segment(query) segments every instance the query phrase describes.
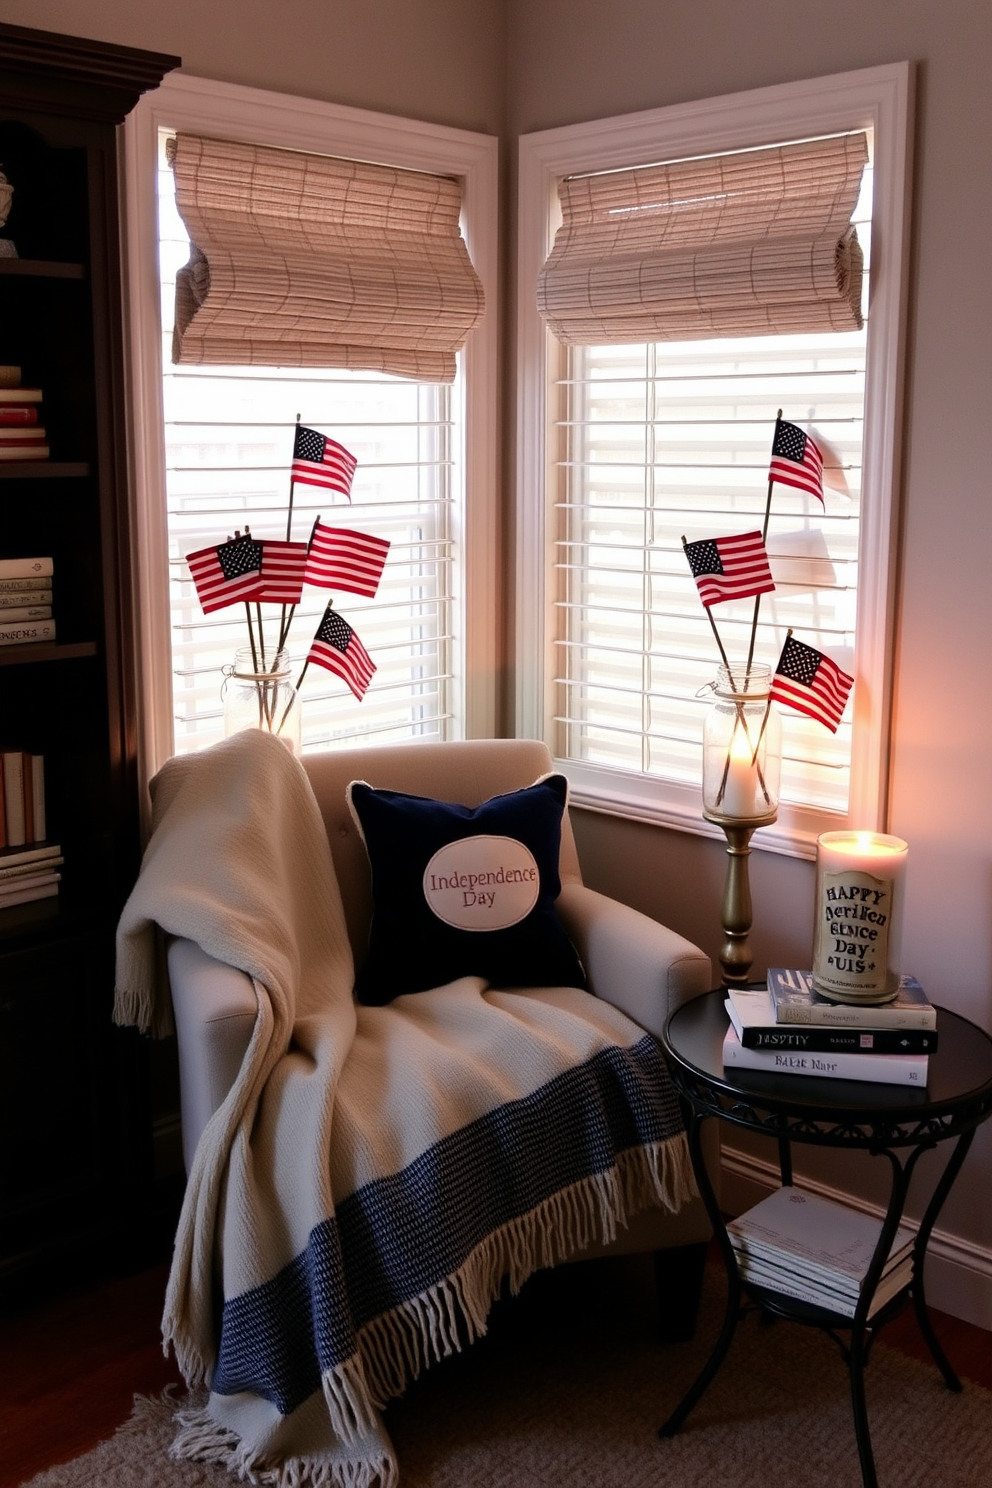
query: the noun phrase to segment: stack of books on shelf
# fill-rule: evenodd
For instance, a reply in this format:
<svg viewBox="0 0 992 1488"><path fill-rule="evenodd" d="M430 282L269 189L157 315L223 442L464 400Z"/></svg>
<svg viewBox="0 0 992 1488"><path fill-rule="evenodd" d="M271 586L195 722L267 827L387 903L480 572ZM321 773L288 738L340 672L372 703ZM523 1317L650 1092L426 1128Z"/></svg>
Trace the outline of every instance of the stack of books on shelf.
<svg viewBox="0 0 992 1488"><path fill-rule="evenodd" d="M766 988L728 988L726 1007L730 1019L723 1047L724 1066L776 1073L785 1073L926 1087L929 1055L937 1050L937 1012L914 977L902 975L896 997L888 1003L872 1006L834 1003L814 990L811 972L787 969L769 969Z"/></svg>
<svg viewBox="0 0 992 1488"><path fill-rule="evenodd" d="M52 617L52 589L53 561L51 557L0 559L0 646L55 640L56 632L55 621Z"/></svg>
<svg viewBox="0 0 992 1488"><path fill-rule="evenodd" d="M57 896L61 874L57 871L63 861L59 845L46 841L46 816L44 762L43 756L5 749L0 756L0 908Z"/></svg>
<svg viewBox="0 0 992 1488"><path fill-rule="evenodd" d="M784 1185L727 1226L742 1281L828 1310L848 1319L854 1316L867 1272L881 1232L881 1221L838 1202ZM912 1278L913 1235L907 1228L898 1229L868 1309L869 1318L908 1285Z"/></svg>
<svg viewBox="0 0 992 1488"><path fill-rule="evenodd" d="M41 389L21 386L21 367L0 364L0 461L47 460L50 454L46 431L40 421Z"/></svg>

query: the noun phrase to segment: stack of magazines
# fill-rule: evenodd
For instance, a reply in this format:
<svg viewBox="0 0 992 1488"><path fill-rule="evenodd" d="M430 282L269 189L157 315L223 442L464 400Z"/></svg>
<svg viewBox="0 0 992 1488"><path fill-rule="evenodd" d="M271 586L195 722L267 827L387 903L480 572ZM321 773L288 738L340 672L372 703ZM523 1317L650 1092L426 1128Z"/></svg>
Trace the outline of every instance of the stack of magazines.
<svg viewBox="0 0 992 1488"><path fill-rule="evenodd" d="M728 1225L728 1234L735 1251L741 1280L853 1318L881 1230L881 1221L849 1207L790 1186L783 1186ZM912 1280L912 1232L902 1227L897 1231L867 1312L870 1318Z"/></svg>
<svg viewBox="0 0 992 1488"><path fill-rule="evenodd" d="M724 1065L754 1070L926 1087L929 1055L936 1051L938 1040L936 1010L915 978L902 975L896 997L886 1004L870 1006L835 1003L815 991L810 971L769 969L766 988L728 988L726 1007L730 1019L723 1047Z"/></svg>

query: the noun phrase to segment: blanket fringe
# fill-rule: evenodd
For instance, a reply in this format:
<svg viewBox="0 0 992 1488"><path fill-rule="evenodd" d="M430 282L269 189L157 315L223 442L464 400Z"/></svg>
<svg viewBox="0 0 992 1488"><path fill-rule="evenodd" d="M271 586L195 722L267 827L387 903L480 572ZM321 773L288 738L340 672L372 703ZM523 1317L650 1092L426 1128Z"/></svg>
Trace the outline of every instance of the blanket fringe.
<svg viewBox="0 0 992 1488"><path fill-rule="evenodd" d="M459 1269L423 1293L407 1301L360 1329L357 1355L324 1374L324 1391L333 1428L345 1440L354 1441L356 1428L361 1431L369 1404L379 1407L399 1395L424 1369L486 1333L488 1315L505 1276L514 1294L535 1271L556 1265L596 1241L609 1244L634 1213L655 1204L674 1212L696 1192L684 1133L674 1138L621 1153L612 1169L585 1179L553 1195L533 1209L484 1238Z"/></svg>
<svg viewBox="0 0 992 1488"><path fill-rule="evenodd" d="M256 1488L398 1488L399 1479L396 1461L386 1453L364 1458L333 1458L291 1457L271 1466L259 1461L234 1433L218 1425L204 1406L176 1412L177 1431L169 1450L169 1456L175 1460L190 1459L219 1465Z"/></svg>

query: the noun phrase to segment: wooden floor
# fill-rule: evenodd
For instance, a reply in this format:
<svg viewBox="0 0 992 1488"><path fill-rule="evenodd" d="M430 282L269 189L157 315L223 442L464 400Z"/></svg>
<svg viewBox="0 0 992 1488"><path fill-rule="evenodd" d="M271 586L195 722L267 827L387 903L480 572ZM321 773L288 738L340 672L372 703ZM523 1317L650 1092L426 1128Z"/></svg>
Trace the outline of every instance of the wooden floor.
<svg viewBox="0 0 992 1488"><path fill-rule="evenodd" d="M180 1378L173 1364L162 1356L159 1327L168 1268L161 1265L139 1275L108 1280L33 1303L14 1304L0 1320L0 1488L16 1488L37 1472L79 1455L109 1435L130 1415L134 1393L157 1393ZM933 1313L936 1331L955 1368L963 1376L992 1390L992 1334L941 1313ZM929 1358L909 1307L881 1335L887 1343L925 1361Z"/></svg>

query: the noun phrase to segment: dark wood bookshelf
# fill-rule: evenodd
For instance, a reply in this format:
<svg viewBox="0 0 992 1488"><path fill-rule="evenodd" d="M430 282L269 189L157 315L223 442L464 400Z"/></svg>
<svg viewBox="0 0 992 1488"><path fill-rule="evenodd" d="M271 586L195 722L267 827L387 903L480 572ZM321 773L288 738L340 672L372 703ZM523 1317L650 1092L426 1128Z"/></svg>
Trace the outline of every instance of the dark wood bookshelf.
<svg viewBox="0 0 992 1488"><path fill-rule="evenodd" d="M62 848L58 897L0 908L0 1278L12 1280L94 1247L115 1244L136 1254L152 1188L152 1144L148 1057L141 1039L112 1025L115 927L140 862L136 716L138 681L130 565L131 542L119 202L118 127L146 89L154 87L179 59L0 23L0 160L14 195L1 235L13 241L20 257L0 259L0 363L21 367L23 386L42 390L39 412L54 458L0 461L0 559L42 555L52 560L52 604L59 640L0 647L0 749L44 756L47 837Z"/></svg>

